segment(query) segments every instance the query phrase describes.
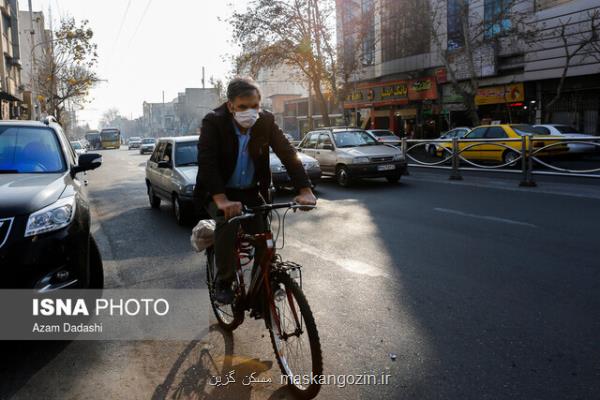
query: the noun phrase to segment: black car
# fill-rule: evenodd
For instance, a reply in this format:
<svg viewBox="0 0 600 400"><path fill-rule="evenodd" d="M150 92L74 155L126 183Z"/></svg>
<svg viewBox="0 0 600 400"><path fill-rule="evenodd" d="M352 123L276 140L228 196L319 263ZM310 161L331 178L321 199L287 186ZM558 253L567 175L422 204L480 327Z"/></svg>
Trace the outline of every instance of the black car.
<svg viewBox="0 0 600 400"><path fill-rule="evenodd" d="M101 155L90 153L76 156L60 126L48 118L45 122L25 121L0 121L0 266L3 272L0 278L0 288L33 288L42 292L65 288L103 288L102 261L96 244L90 233L90 212L80 173L97 168L102 164Z"/></svg>

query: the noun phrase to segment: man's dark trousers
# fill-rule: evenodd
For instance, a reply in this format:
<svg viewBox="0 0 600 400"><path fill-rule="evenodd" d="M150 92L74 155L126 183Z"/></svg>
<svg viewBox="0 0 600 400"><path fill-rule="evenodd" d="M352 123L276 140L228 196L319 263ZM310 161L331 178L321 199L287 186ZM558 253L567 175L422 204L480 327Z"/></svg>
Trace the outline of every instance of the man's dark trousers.
<svg viewBox="0 0 600 400"><path fill-rule="evenodd" d="M240 222L228 223L222 213L213 201L210 201L207 210L212 219L216 220L215 238L215 242L214 246L217 269L217 281L226 285L234 281L237 262L234 250L238 231L240 226ZM225 194L230 201L237 201L248 207L258 206L264 204L264 200L260 195L258 189L251 188L243 190L227 189ZM245 233L252 234L262 233L266 231L267 224L263 215L256 215L254 218L241 221L242 227ZM257 250L255 256L255 264L261 259L262 251Z"/></svg>

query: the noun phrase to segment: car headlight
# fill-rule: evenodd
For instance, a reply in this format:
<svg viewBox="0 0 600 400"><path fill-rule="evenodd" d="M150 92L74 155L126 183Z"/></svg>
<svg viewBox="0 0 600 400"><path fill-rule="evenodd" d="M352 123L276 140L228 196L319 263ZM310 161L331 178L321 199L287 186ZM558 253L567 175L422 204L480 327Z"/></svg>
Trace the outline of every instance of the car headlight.
<svg viewBox="0 0 600 400"><path fill-rule="evenodd" d="M367 157L356 157L353 159L353 163L358 164L363 164L371 162L369 161L371 160Z"/></svg>
<svg viewBox="0 0 600 400"><path fill-rule="evenodd" d="M307 170L311 169L318 168L320 167L319 163L315 161L311 161L313 162L307 162L303 164L305 169Z"/></svg>
<svg viewBox="0 0 600 400"><path fill-rule="evenodd" d="M183 192L185 194L193 194L194 188L195 190L195 185L193 184L191 184L184 187Z"/></svg>
<svg viewBox="0 0 600 400"><path fill-rule="evenodd" d="M52 231L58 230L67 226L73 221L75 213L75 196L60 199L54 203L40 210L33 213L29 216L25 233L25 237L28 237Z"/></svg>
<svg viewBox="0 0 600 400"><path fill-rule="evenodd" d="M273 165L272 168L273 172L286 172L286 169L284 165L280 164L278 165Z"/></svg>
<svg viewBox="0 0 600 400"><path fill-rule="evenodd" d="M397 154L393 156L393 161L399 161L404 160L404 158L403 154Z"/></svg>

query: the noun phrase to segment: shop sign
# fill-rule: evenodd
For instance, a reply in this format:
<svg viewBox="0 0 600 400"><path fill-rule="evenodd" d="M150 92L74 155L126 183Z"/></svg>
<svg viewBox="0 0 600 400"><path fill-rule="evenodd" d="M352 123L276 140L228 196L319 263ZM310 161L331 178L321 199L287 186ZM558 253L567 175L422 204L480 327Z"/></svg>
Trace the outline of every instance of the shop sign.
<svg viewBox="0 0 600 400"><path fill-rule="evenodd" d="M518 83L516 84L510 84L498 86L479 88L475 100L477 106L482 105L523 102L524 100L524 87L523 83Z"/></svg>
<svg viewBox="0 0 600 400"><path fill-rule="evenodd" d="M447 77L447 72L446 68L437 68L435 72L436 79L438 84L442 84L448 82Z"/></svg>
<svg viewBox="0 0 600 400"><path fill-rule="evenodd" d="M394 81L359 85L352 91L348 95L344 103L344 108L376 107L390 105L401 105L408 104L409 100L434 100L438 98L436 81L434 77L420 78L422 79Z"/></svg>

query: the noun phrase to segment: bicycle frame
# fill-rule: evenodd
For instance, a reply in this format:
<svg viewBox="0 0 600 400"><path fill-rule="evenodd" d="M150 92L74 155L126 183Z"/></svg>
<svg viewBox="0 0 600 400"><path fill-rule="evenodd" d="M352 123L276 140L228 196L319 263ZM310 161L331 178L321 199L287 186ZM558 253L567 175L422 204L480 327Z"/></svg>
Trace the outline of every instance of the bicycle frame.
<svg viewBox="0 0 600 400"><path fill-rule="evenodd" d="M282 332L279 316L277 315L270 278L273 264L276 258L276 252L275 245L273 241L273 234L270 230L264 233L250 235L239 232L236 242L237 270L244 306L248 311L250 305L254 304L254 300L260 300L261 290L264 286L268 309L274 317L278 333L282 337L289 336ZM252 269L250 285L247 294L243 277L243 273L241 260L243 257L240 251L241 243L246 240L257 249L261 248L263 251L261 260L257 263L258 269ZM292 311L298 331L301 324L290 292L286 290L286 295ZM264 319L270 323L270 320ZM265 312L268 310L261 310Z"/></svg>

